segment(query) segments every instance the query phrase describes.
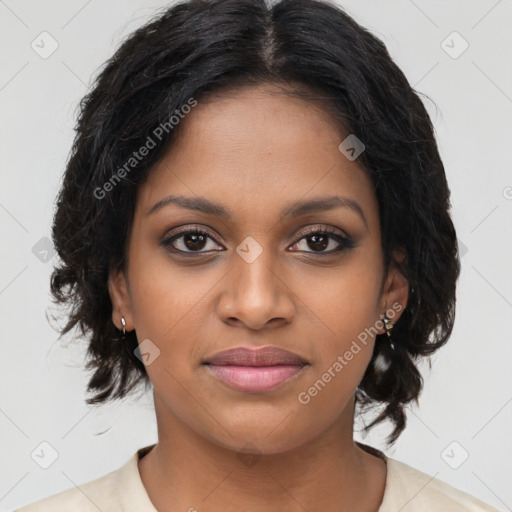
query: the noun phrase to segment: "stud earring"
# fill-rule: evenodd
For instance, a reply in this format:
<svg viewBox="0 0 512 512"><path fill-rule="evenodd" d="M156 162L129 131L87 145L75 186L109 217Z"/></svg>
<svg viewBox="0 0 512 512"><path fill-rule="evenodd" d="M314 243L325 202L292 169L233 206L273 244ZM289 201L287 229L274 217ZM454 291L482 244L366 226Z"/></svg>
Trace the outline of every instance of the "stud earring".
<svg viewBox="0 0 512 512"><path fill-rule="evenodd" d="M122 326L123 336L125 336L126 332L126 322L124 317L121 317L121 322Z"/></svg>

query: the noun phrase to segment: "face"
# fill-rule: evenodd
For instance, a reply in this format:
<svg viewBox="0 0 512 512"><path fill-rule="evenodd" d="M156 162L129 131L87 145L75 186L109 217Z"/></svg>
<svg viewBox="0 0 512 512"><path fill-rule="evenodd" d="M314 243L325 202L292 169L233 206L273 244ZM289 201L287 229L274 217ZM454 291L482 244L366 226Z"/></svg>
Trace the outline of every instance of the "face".
<svg viewBox="0 0 512 512"><path fill-rule="evenodd" d="M200 103L181 122L179 137L139 189L125 272L111 273L109 281L114 323L120 328L120 316L125 316L128 331L135 328L141 351L148 354L146 368L154 388L158 418L174 418L198 434L218 444L236 450L250 442L262 453L278 453L301 445L330 429L353 422L352 400L370 360L376 332L385 332L380 321L384 311L395 308L394 322L407 302L407 282L394 266L385 276L382 258L378 206L370 178L355 161L348 160L337 147L345 138L338 125L316 106L267 86L247 88ZM237 389L211 372L204 361L220 351L243 346L252 348L275 346L292 352L308 363L279 385L263 391Z"/></svg>

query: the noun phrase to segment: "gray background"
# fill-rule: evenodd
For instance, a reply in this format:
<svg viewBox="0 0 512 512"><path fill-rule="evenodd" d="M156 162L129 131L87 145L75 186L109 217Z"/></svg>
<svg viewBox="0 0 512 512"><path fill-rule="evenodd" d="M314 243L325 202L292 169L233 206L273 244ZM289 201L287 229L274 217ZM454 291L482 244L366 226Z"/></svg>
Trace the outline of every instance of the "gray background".
<svg viewBox="0 0 512 512"><path fill-rule="evenodd" d="M85 342L60 343L45 316L48 307L52 249L48 242L54 201L71 144L77 103L87 90L93 74L126 36L167 3L147 0L78 0L66 1L0 0L0 137L2 161L0 168L0 337L3 356L0 360L0 429L1 433L0 510L8 510L98 477L119 467L136 449L156 441L156 428L151 395L92 410L83 403L87 375L82 370ZM433 119L452 194L453 216L463 254L455 328L450 342L432 358L432 371L423 366L426 385L418 407L410 410L407 430L388 454L504 510L511 510L512 388L510 384L512 283L510 266L512 247L510 224L512 209L511 141L512 135L511 0L459 1L357 0L340 2L348 12L385 42L392 56L416 89L432 98L424 100ZM52 453L42 442L50 443L59 456L46 470L30 458L33 451ZM388 429L379 428L363 441L383 449L383 439ZM43 59L54 43L59 47Z"/></svg>

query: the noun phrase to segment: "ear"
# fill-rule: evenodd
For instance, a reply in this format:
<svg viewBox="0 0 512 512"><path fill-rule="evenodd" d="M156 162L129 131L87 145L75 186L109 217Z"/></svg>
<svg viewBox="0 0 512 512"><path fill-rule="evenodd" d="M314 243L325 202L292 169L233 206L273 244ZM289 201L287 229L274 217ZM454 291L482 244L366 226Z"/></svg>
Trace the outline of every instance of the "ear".
<svg viewBox="0 0 512 512"><path fill-rule="evenodd" d="M381 317L386 311L392 323L396 323L400 317L408 302L409 284L406 278L400 269L400 265L406 257L406 253L405 249L402 248L393 250L392 258L382 291L380 303L380 311ZM379 332L383 334L387 331L383 328Z"/></svg>
<svg viewBox="0 0 512 512"><path fill-rule="evenodd" d="M133 318L128 283L123 271L118 271L111 269L109 273L108 284L108 289L112 305L112 321L117 328L121 330L123 327L121 321L121 317L124 317L126 322L126 331L130 331L134 329Z"/></svg>

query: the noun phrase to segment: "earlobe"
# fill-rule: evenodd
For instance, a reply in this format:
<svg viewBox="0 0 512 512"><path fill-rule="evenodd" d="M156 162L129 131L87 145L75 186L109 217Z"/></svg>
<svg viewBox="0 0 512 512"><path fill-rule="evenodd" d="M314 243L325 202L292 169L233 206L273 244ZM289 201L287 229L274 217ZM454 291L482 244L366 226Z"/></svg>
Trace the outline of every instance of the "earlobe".
<svg viewBox="0 0 512 512"><path fill-rule="evenodd" d="M131 301L125 276L122 270L117 271L111 269L109 273L108 284L108 289L112 305L112 320L114 324L119 330L123 330L122 320L120 319L124 317L126 324L126 331L134 330L133 321L131 310Z"/></svg>

